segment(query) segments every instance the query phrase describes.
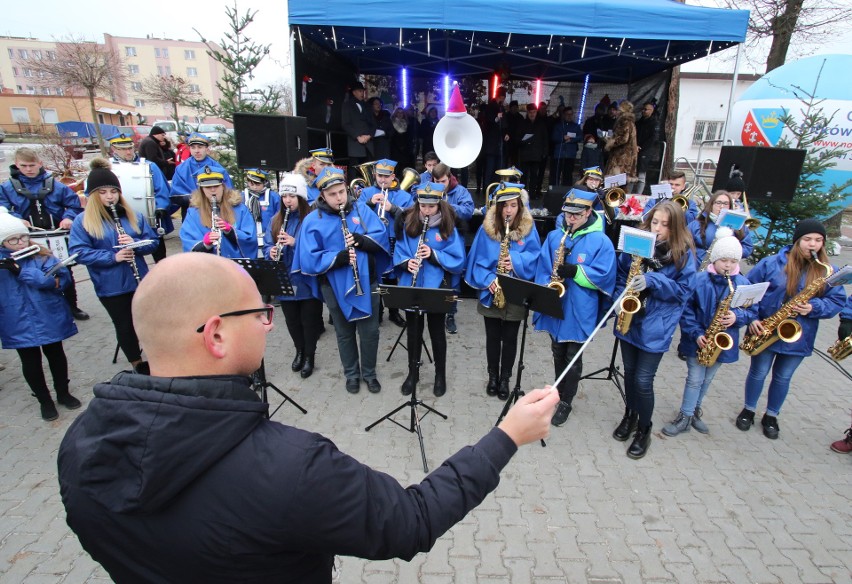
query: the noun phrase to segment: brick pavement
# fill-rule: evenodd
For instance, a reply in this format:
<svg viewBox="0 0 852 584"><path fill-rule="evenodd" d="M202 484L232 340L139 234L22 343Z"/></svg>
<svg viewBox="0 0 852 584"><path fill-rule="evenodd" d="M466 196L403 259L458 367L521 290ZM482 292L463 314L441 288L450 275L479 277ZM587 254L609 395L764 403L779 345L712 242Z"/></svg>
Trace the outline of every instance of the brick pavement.
<svg viewBox="0 0 852 584"><path fill-rule="evenodd" d="M732 423L740 408L748 359L720 370L704 408L710 435L693 432L669 439L658 430L678 409L686 367L670 352L663 360L657 379L654 439L648 456L637 462L625 457L626 445L609 437L624 408L614 385L606 381L583 381L568 424L553 431L546 448L527 446L509 463L497 491L426 553L409 562L339 559L340 582L479 583L578 583L845 582L852 581L852 518L849 511L852 458L831 452L827 445L840 437L850 421L850 383L816 355L806 360L797 372L781 418L781 439L768 441L757 428L743 434ZM110 581L103 570L84 553L66 525L57 487L55 461L59 441L76 414L60 409L60 420L46 424L39 419L37 405L24 384L15 352L0 351L7 370L0 372L0 583L93 583ZM290 344L281 316L269 339L267 360L268 378L308 409L307 416L286 405L274 419L326 434L343 450L408 484L423 478L416 437L387 422L366 433L363 427L404 401L397 388L404 378L405 357L398 353L390 365L383 362L399 329L387 322L381 327L380 370L383 393L350 395L342 388L333 330L321 337L316 374L306 384L289 370ZM485 395L483 327L473 301L465 301L458 312L460 334L449 337L450 378L448 395L438 400L431 395L432 367L424 365L423 399L450 416L446 422L431 414L422 423L430 467L489 430L503 403ZM93 316L67 344L74 393L86 403L91 397L91 386L124 367L112 364L114 332L81 267L77 269L82 306ZM553 378L548 339L542 333L530 333L523 387L540 386ZM584 358L586 373L608 364L613 336L605 329ZM836 318L821 327L817 346L826 349L836 331ZM835 264L852 263L852 250L846 248Z"/></svg>

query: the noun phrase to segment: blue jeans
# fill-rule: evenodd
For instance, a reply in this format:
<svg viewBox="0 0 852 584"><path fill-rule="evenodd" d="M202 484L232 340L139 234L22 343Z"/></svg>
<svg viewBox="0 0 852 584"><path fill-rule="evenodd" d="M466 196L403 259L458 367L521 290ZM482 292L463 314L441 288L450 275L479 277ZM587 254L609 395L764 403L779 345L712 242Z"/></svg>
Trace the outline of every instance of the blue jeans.
<svg viewBox="0 0 852 584"><path fill-rule="evenodd" d="M654 406L654 397L653 384L655 375L664 353L653 353L647 352L623 340L620 343L624 368L625 390L627 408L638 413L638 423L640 428L645 428L651 424Z"/></svg>
<svg viewBox="0 0 852 584"><path fill-rule="evenodd" d="M765 379L772 368L772 376L769 387L766 413L770 416L778 416L788 393L792 376L804 357L800 356L773 353L767 350L753 357L745 383L745 408L755 412L762 391Z"/></svg>
<svg viewBox="0 0 852 584"><path fill-rule="evenodd" d="M358 379L362 378L366 380L376 379L376 367L379 338L379 297L376 284L372 284L370 288L372 313L370 317L350 322L346 320L339 306L336 298L330 286L326 285L321 286L323 296L333 320L340 357L346 379ZM356 332L360 342L360 364L358 345L356 338Z"/></svg>
<svg viewBox="0 0 852 584"><path fill-rule="evenodd" d="M710 367L705 367L699 364L696 356L686 358L688 369L687 378L685 384L683 397L680 411L686 416L693 416L696 409L700 407L709 387L721 365L718 361Z"/></svg>

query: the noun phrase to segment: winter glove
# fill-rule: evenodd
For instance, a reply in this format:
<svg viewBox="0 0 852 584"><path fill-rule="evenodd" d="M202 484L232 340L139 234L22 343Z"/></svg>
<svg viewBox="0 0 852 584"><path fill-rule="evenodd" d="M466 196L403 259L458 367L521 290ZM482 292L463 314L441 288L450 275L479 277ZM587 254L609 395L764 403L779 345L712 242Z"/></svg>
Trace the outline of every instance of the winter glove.
<svg viewBox="0 0 852 584"><path fill-rule="evenodd" d="M557 275L564 280L573 279L576 274L578 270L578 265L568 262L561 264L557 268Z"/></svg>
<svg viewBox="0 0 852 584"><path fill-rule="evenodd" d="M211 248L213 246L213 242L210 237L212 232L209 232L204 235L203 240L204 244L207 248Z"/></svg>
<svg viewBox="0 0 852 584"><path fill-rule="evenodd" d="M223 224L221 229L223 233L230 233L232 230L232 225L227 222L223 220L222 223Z"/></svg>
<svg viewBox="0 0 852 584"><path fill-rule="evenodd" d="M5 258L0 261L0 269L5 269L10 271L14 276L18 276L21 271L20 265L10 258Z"/></svg>
<svg viewBox="0 0 852 584"><path fill-rule="evenodd" d="M647 280L645 275L636 275L631 281L629 285L630 288L637 292L641 292L647 288Z"/></svg>

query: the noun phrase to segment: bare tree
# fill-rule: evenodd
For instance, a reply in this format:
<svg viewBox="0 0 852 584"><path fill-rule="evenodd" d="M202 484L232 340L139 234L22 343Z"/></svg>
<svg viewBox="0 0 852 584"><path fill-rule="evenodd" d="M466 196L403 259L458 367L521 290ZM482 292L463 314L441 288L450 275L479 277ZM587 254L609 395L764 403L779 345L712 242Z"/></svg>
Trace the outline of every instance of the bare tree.
<svg viewBox="0 0 852 584"><path fill-rule="evenodd" d="M200 97L200 93L194 89L183 77L151 75L143 81L141 94L148 99L155 103L171 106L173 118L178 126L180 125L178 106L189 106L192 102Z"/></svg>
<svg viewBox="0 0 852 584"><path fill-rule="evenodd" d="M784 65L791 42L795 36L796 44L814 44L837 32L837 25L852 19L852 8L847 0L725 0L729 8L747 9L751 12L748 29L748 45L754 47L769 39L771 44L767 58L765 73Z"/></svg>
<svg viewBox="0 0 852 584"><path fill-rule="evenodd" d="M72 37L68 40L59 42L55 53L43 51L25 63L38 74L40 86L66 86L70 91L80 91L88 97L91 114L102 155L106 156L107 150L97 119L95 99L98 94L112 96L116 86L123 85L126 79L126 72L123 61L117 53L104 45Z"/></svg>

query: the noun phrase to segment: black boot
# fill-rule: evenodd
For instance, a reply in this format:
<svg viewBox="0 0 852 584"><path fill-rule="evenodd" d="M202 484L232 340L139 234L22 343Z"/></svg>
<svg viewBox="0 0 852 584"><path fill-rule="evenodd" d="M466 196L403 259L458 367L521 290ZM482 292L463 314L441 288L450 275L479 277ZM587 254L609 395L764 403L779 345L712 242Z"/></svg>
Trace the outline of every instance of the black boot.
<svg viewBox="0 0 852 584"><path fill-rule="evenodd" d="M305 356L302 350L297 350L295 357L291 364L291 368L294 372L302 370L305 362Z"/></svg>
<svg viewBox="0 0 852 584"><path fill-rule="evenodd" d="M404 395L411 395L415 388L419 380L419 368L417 362L409 362L409 370L408 375L401 387L401 393Z"/></svg>
<svg viewBox="0 0 852 584"><path fill-rule="evenodd" d="M444 369L439 369L441 370L436 369L435 379L434 383L433 392L436 397L440 397L445 395L447 387L446 386L446 377Z"/></svg>
<svg viewBox="0 0 852 584"><path fill-rule="evenodd" d="M57 398L57 402L62 405L66 408L70 410L75 410L80 408L82 404L78 399L71 395L67 388L61 390L57 389L56 392Z"/></svg>
<svg viewBox="0 0 852 584"><path fill-rule="evenodd" d="M44 421L52 421L58 419L58 412L47 388L47 387L38 389L32 391L36 396L40 404L41 416Z"/></svg>
<svg viewBox="0 0 852 584"><path fill-rule="evenodd" d="M645 456L649 448L651 439L651 433L652 423L647 426L636 430L633 441L630 446L627 452L627 456L633 459L639 459Z"/></svg>
<svg viewBox="0 0 852 584"><path fill-rule="evenodd" d="M509 384L511 379L512 372L509 370L508 374L504 373L500 376L499 387L498 385L497 395L500 400L505 400L509 398L510 392Z"/></svg>
<svg viewBox="0 0 852 584"><path fill-rule="evenodd" d="M627 440L637 427L638 413L627 408L625 414L620 423L613 433L613 437L617 440L622 442Z"/></svg>
<svg viewBox="0 0 852 584"><path fill-rule="evenodd" d="M307 378L311 376L313 372L314 368L314 361L315 357L312 353L311 355L304 355L304 362L300 374L302 378Z"/></svg>
<svg viewBox="0 0 852 584"><path fill-rule="evenodd" d="M400 314L399 309L393 309L389 308L388 310L389 316L389 320L394 324L401 328L406 326L406 322L404 318Z"/></svg>
<svg viewBox="0 0 852 584"><path fill-rule="evenodd" d="M486 387L486 391L487 395L492 396L497 395L498 389L499 377L498 370L489 368L488 371L488 381Z"/></svg>

